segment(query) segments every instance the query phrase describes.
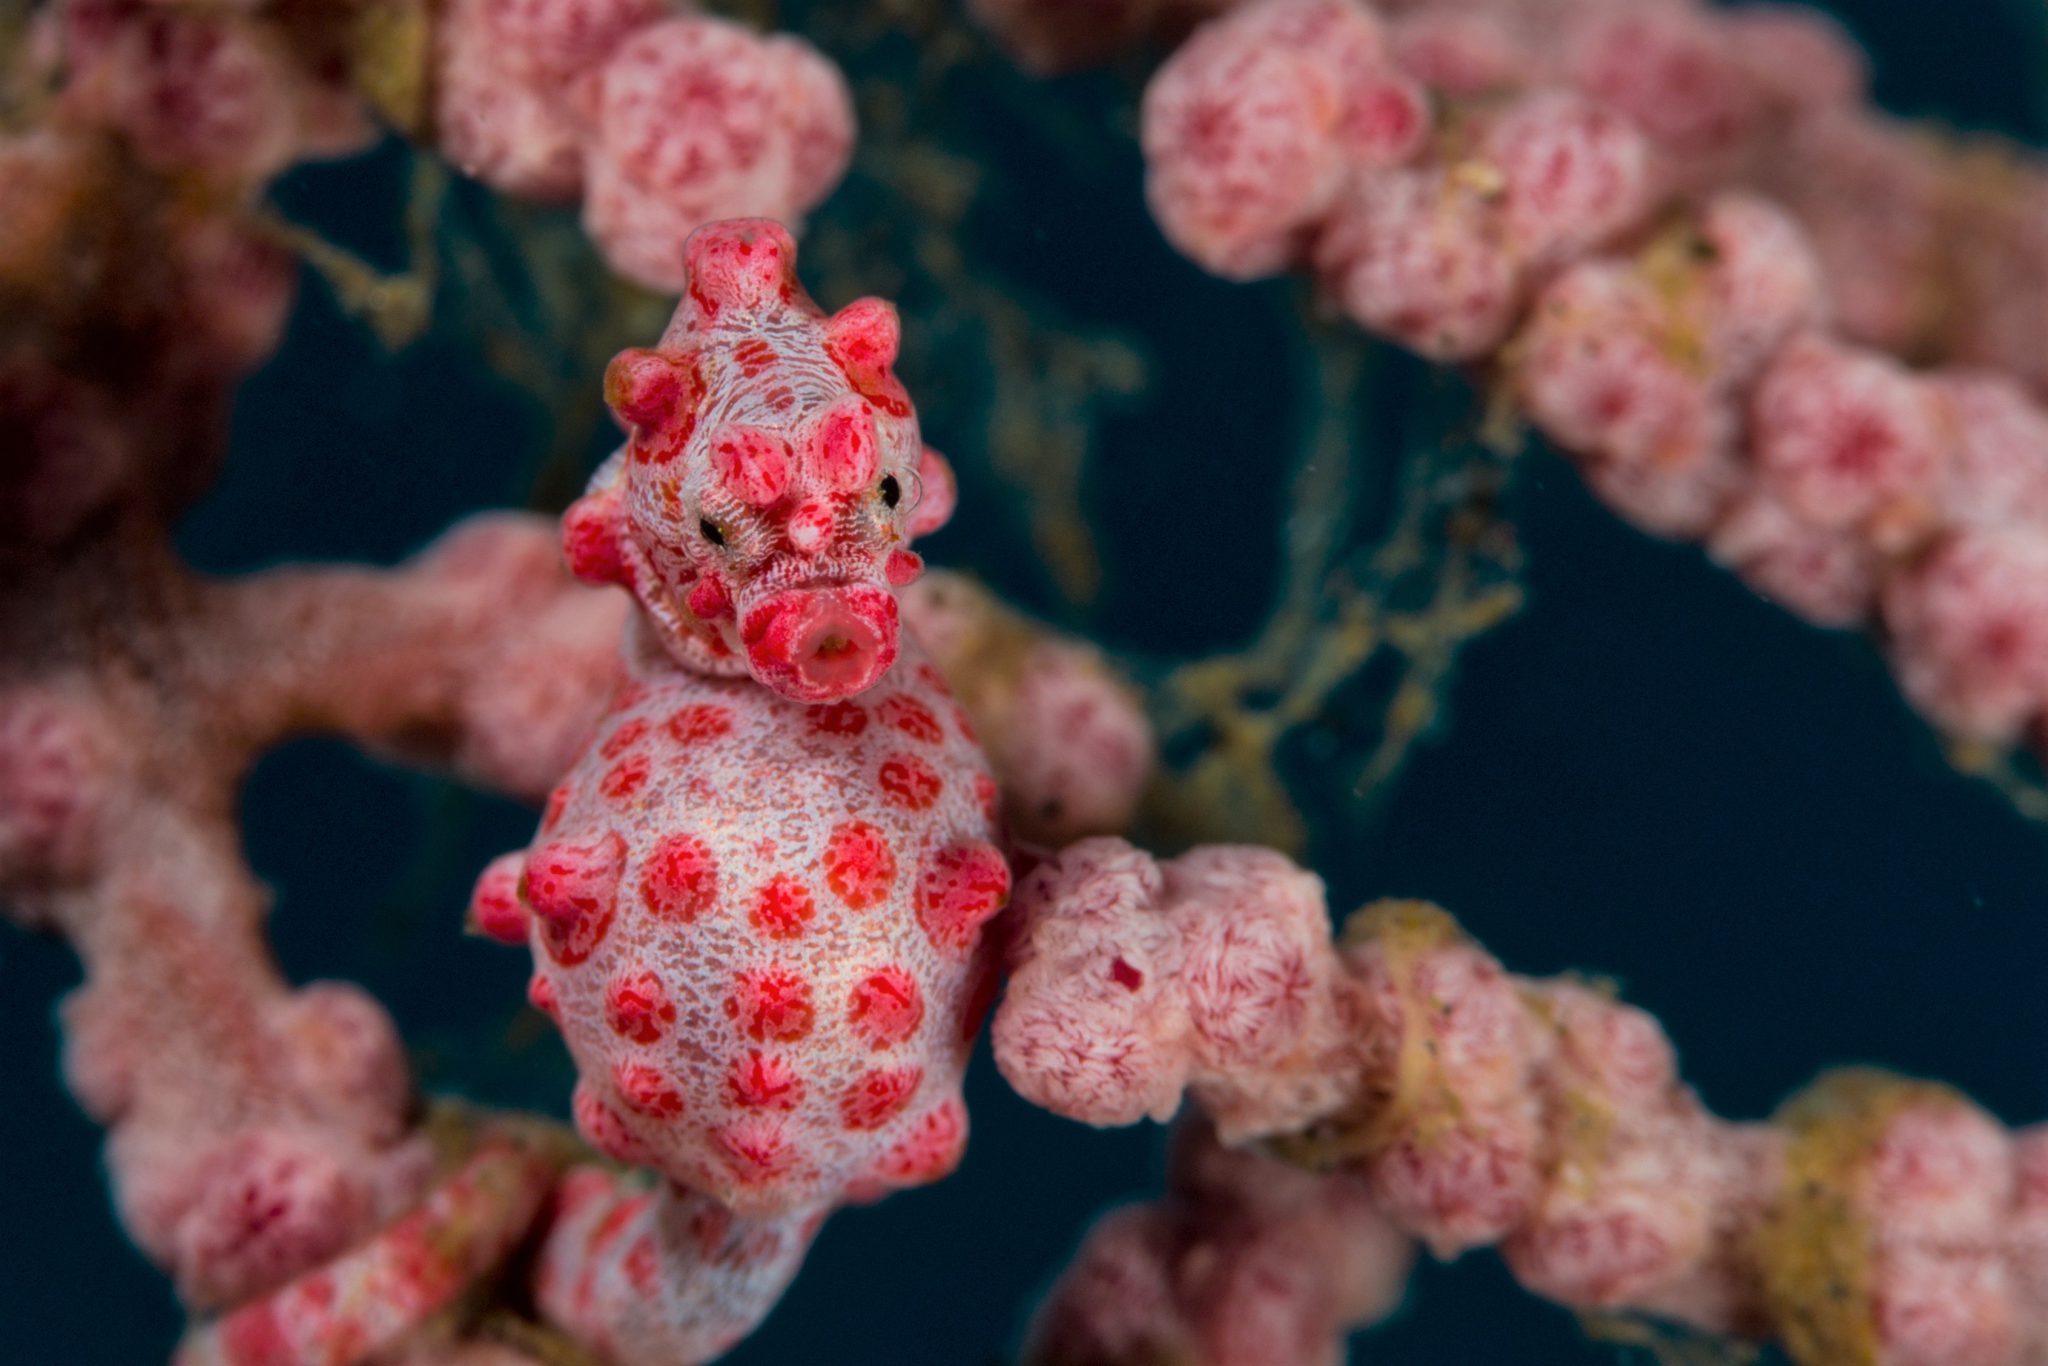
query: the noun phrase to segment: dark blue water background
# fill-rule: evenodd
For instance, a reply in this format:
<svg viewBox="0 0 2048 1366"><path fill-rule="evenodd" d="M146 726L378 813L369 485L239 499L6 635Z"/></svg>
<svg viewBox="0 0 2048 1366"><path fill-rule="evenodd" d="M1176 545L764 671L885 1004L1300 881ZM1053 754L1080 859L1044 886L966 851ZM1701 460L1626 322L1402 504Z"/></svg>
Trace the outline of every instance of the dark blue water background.
<svg viewBox="0 0 2048 1366"><path fill-rule="evenodd" d="M1528 548L1529 611L1470 653L1447 741L1424 751L1380 813L1315 809L1317 862L1340 909L1387 893L1440 900L1515 969L1605 971L1666 1023L1706 1101L1725 1114L1758 1116L1826 1064L1865 1060L1951 1080L2015 1123L2048 1116L2048 832L1948 768L1866 644L1804 629L1689 552L1634 536L1590 502L1566 467L1542 456L1522 475L1514 508ZM1104 424L1086 495L1108 561L1103 597L1084 615L1061 608L981 462L974 417L907 373L935 445L963 455L963 515L928 550L1119 650L1157 659L1230 648L1258 626L1270 593L1285 441L1307 418L1292 401L1296 296L1286 285L1241 289L1206 280L1157 241L1138 200L1138 163L1104 80L980 82L951 112L991 147L991 186L968 243L1030 305L1125 332L1148 355L1150 388ZM472 870L531 830L527 811L370 763L331 743L301 743L263 764L244 802L249 857L279 894L273 929L288 974L362 979L401 1020L427 1085L562 1112L568 1072L555 1040L517 1015L525 958L458 934L459 907ZM283 355L247 387L225 478L185 529L187 550L208 569L235 570L298 557L398 558L464 511L528 501L540 445L531 405L474 365L474 339L442 331L392 361L311 288ZM1025 1313L1097 1211L1158 1186L1162 1130L1092 1134L1013 1100L983 1057L970 1082L976 1136L958 1178L833 1220L798 1284L764 1330L730 1359L742 1366L977 1366L1004 1356ZM78 975L64 947L8 933L0 944L0 1363L161 1362L179 1324L168 1290L114 1228L97 1160L98 1136L57 1086L52 1002ZM1837 8L1876 54L1881 98L1892 108L2041 140L2048 68L2039 0L1846 0ZM1518 1292L1490 1256L1422 1272L1400 1317L1354 1350L1376 1364L1615 1361L1561 1312ZM390 152L286 188L294 205L385 253L403 174ZM1100 142L1079 168L1048 127L1100 120Z"/></svg>

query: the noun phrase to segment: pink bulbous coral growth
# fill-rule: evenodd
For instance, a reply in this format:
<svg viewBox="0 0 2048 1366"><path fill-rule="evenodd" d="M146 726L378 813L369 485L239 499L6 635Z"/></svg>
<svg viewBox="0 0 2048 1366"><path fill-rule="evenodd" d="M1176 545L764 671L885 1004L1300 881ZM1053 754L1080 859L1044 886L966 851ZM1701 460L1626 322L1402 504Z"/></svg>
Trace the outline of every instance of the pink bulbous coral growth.
<svg viewBox="0 0 2048 1366"><path fill-rule="evenodd" d="M1629 1310L1726 1336L1779 1340L1800 1363L2016 1366L2048 1350L2048 1129L2010 1133L1962 1097L1939 1087L1861 1071L1826 1076L1767 1123L1733 1124L1708 1114L1678 1078L1673 1050L1654 1020L1590 983L1513 977L1431 905L1391 902L1366 908L1331 941L1317 880L1264 849L1202 848L1162 864L1116 839L1084 840L1021 880L1008 983L994 1026L998 1066L1025 1097L1084 1123L1113 1124L1172 1113L1185 1093L1202 1115L1183 1139L1166 1203L1109 1215L1040 1314L1027 1360L1068 1365L1167 1359L1221 1366L1340 1360L1342 1335L1392 1307L1406 1262L1395 1229L1444 1257L1492 1244L1531 1291L1584 1310Z"/></svg>
<svg viewBox="0 0 2048 1366"><path fill-rule="evenodd" d="M1377 0L1374 26L1398 76L1427 86L1450 128L1504 100L1544 90L1575 90L1624 116L1656 147L1658 187L1693 194L1747 186L1777 199L1801 220L1826 273L1838 323L1850 338L1911 357L2006 370L2038 391L2048 391L2048 176L2037 160L1986 138L1968 142L1869 109L1865 62L1848 35L1818 11L1768 2L1712 7L1689 0ZM1044 71L1088 65L1129 47L1175 44L1200 23L1248 6L1240 0L975 0L975 14L1023 63ZM1304 129L1299 114L1275 119L1286 100L1270 89L1248 105L1242 137L1275 148ZM1324 84L1330 61L1297 51L1287 58L1310 89ZM1270 203L1293 194L1290 159L1281 157L1262 199ZM1212 55L1175 60L1183 72L1224 66ZM1211 269L1232 270L1203 256L1200 241L1175 240ZM1163 213L1170 235L1193 226ZM1277 49L1259 59L1270 77Z"/></svg>
<svg viewBox="0 0 2048 1366"><path fill-rule="evenodd" d="M59 88L55 123L116 133L142 167L245 197L297 161L359 152L376 139L380 118L418 135L467 173L521 198L583 202L585 229L612 269L651 289L679 290L684 239L705 221L758 213L796 222L835 187L850 159L855 117L842 75L808 44L651 0L461 0L439 7L408 0L347 0L331 6L178 6L138 0L58 0L37 12L35 46Z"/></svg>
<svg viewBox="0 0 2048 1366"><path fill-rule="evenodd" d="M1591 488L1621 516L1656 534L1700 542L1761 593L1814 623L1880 631L1906 693L1946 732L1999 745L2032 737L2048 707L2048 414L2022 381L2038 379L2032 341L2001 349L1961 337L1947 354L2012 368L1913 372L1878 348L1928 349L1842 292L1878 283L1898 295L1955 282L1884 265L1902 250L1881 244L1835 251L1843 216L1865 225L1899 219L1803 190L1805 158L1782 147L1849 136L1880 144L1892 136L1862 111L1859 59L1825 22L1793 10L1710 12L1684 5L1412 5L1390 23L1356 0L1261 0L1204 27L1166 63L1147 90L1143 123L1150 201L1168 238L1209 270L1238 279L1295 267L1314 271L1340 309L1367 329L1441 362L1490 362L1494 382L1583 472ZM2000 233L2007 295L1951 297L1957 315L1984 318L2013 306L2041 326L2048 243L2021 215L1975 219L1971 234ZM1837 174L1909 180L1899 167Z"/></svg>
<svg viewBox="0 0 2048 1366"><path fill-rule="evenodd" d="M436 138L454 164L496 188L528 198L583 201L584 227L614 269L649 288L679 292L684 280L683 243L694 228L713 219L756 214L795 223L830 192L845 171L854 139L854 113L844 79L811 45L790 36L762 36L727 20L672 9L661 0L455 0L438 20L434 61Z"/></svg>

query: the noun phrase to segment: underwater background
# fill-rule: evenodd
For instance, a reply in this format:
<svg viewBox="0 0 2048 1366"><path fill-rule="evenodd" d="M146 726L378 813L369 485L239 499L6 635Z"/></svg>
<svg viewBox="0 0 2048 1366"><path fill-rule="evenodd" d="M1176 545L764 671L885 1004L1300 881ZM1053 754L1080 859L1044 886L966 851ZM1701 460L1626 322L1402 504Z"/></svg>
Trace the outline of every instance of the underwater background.
<svg viewBox="0 0 2048 1366"><path fill-rule="evenodd" d="M1202 726L1167 735L1175 772L1208 774L1148 836L1297 840L1340 911L1385 894L1440 901L1514 971L1601 973L1663 1021L1705 1102L1728 1117L1761 1116L1825 1065L1866 1061L1954 1083L2011 1123L2048 1118L2048 830L1988 783L1956 773L1864 640L1807 629L1690 550L1645 539L1596 506L1564 463L1537 449L1504 460L1474 440L1479 401L1455 379L1323 323L1295 285L1229 286L1201 274L1163 244L1143 207L1133 108L1140 68L1041 82L1014 72L956 13L929 0L822 0L773 11L846 68L862 102L857 168L804 236L803 274L828 308L862 292L897 298L907 323L902 372L931 440L960 470L961 514L923 549L935 564L970 570L1037 615L1098 641L1166 698L1181 665L1274 638L1276 611L1318 631L1317 583L1361 581L1391 610L1447 562L1445 523L1409 523L1415 468L1460 471L1463 510L1480 480L1489 538L1468 568L1505 609L1424 673L1442 706L1411 745L1396 702L1418 671L1395 651L1375 654L1281 745L1272 770L1292 806L1252 775L1205 768ZM180 536L202 568L229 573L300 557L396 561L465 512L496 505L559 509L606 450L598 377L612 349L652 338L666 310L608 286L566 217L508 208L470 186L439 183L393 145L351 162L299 170L276 191L283 213L413 286L355 316L360 296L310 273L286 348L243 390L225 475ZM316 741L268 758L243 798L248 855L277 895L271 930L288 976L355 978L386 1002L414 1048L423 1087L566 1116L570 1069L553 1031L522 1005L527 957L460 934L460 909L477 868L530 834L532 813ZM1007 1360L1027 1314L1103 1208L1159 1189L1165 1131L1088 1132L1011 1097L982 1052L969 1084L975 1136L959 1176L831 1221L793 1290L733 1366L976 1366ZM6 931L0 945L0 1363L161 1362L181 1321L167 1286L116 1230L98 1161L99 1136L59 1087L53 1002L78 979L65 947ZM1830 7L1870 49L1886 107L2040 143L2048 129L2048 6L2041 0L1844 0ZM1545 1365L1643 1359L1514 1287L1494 1257L1422 1268L1398 1317L1353 1344L1359 1362ZM1318 545L1307 601L1286 598L1290 555ZM1373 575L1393 542L1416 543L1414 572Z"/></svg>

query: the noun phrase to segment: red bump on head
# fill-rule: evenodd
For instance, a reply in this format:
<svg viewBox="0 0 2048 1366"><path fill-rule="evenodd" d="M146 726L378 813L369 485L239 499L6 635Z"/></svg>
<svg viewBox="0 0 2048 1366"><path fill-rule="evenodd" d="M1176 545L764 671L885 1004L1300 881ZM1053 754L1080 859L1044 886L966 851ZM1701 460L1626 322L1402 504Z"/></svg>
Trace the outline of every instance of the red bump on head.
<svg viewBox="0 0 2048 1366"><path fill-rule="evenodd" d="M871 972L853 987L849 1003L848 1018L853 1030L873 1048L884 1048L906 1041L921 1024L924 1014L922 994L914 977L900 967L888 965Z"/></svg>
<svg viewBox="0 0 2048 1366"><path fill-rule="evenodd" d="M907 417L913 411L907 392L890 368L896 358L900 331L894 307L876 298L855 301L828 321L825 345L828 356L838 365L856 392L881 412L894 417Z"/></svg>
<svg viewBox="0 0 2048 1366"><path fill-rule="evenodd" d="M625 860L625 841L614 831L592 839L548 843L530 853L525 864L524 896L538 918L542 941L555 961L569 966L583 961L605 937L614 913L616 893Z"/></svg>
<svg viewBox="0 0 2048 1366"><path fill-rule="evenodd" d="M799 294L794 273L796 247L786 228L771 219L732 219L705 225L692 234L686 244L687 294L699 318L710 321L730 312L754 312L791 302Z"/></svg>
<svg viewBox="0 0 2048 1366"><path fill-rule="evenodd" d="M707 575L698 580L687 596L686 604L690 612L701 620L712 621L730 614L733 605L731 595L724 582L718 577Z"/></svg>
<svg viewBox="0 0 2048 1366"><path fill-rule="evenodd" d="M712 468L721 487L729 494L752 507L765 508L778 501L788 489L790 478L790 453L788 445L778 434L737 423L721 428L711 439Z"/></svg>
<svg viewBox="0 0 2048 1366"><path fill-rule="evenodd" d="M685 396L683 370L668 354L645 348L629 348L617 354L607 367L604 378L605 401L625 426L634 429L657 427L671 416Z"/></svg>
<svg viewBox="0 0 2048 1366"><path fill-rule="evenodd" d="M890 552L885 563L885 577L892 587L905 587L916 581L924 570L924 560L914 552L898 548Z"/></svg>
<svg viewBox="0 0 2048 1366"><path fill-rule="evenodd" d="M967 841L944 848L929 858L921 875L917 892L917 918L934 945L950 953L964 953L974 945L982 925L1006 905L1010 887L1009 869L1000 851L982 841Z"/></svg>
<svg viewBox="0 0 2048 1366"><path fill-rule="evenodd" d="M582 582L600 586L614 584L631 587L634 576L623 551L624 512L615 486L594 489L570 505L562 517L562 541L564 557L572 574Z"/></svg>
<svg viewBox="0 0 2048 1366"><path fill-rule="evenodd" d="M957 486L950 464L935 450L928 446L922 449L918 471L919 497L908 526L909 535L919 537L936 532L950 520L957 502Z"/></svg>
<svg viewBox="0 0 2048 1366"><path fill-rule="evenodd" d="M476 931L499 942L513 945L526 943L529 921L526 908L519 895L518 885L524 862L524 852L513 852L494 859L479 878L472 893L469 917L470 923Z"/></svg>
<svg viewBox="0 0 2048 1366"><path fill-rule="evenodd" d="M783 525L784 535L791 549L802 556L814 557L828 549L837 520L837 513L832 502L825 498L811 498L791 510Z"/></svg>
<svg viewBox="0 0 2048 1366"><path fill-rule="evenodd" d="M893 304L877 297L864 297L850 303L829 318L827 325L828 346L842 367L859 366L869 370L881 370L893 364L898 355L900 343L900 320Z"/></svg>
<svg viewBox="0 0 2048 1366"><path fill-rule="evenodd" d="M866 402L850 394L831 408L820 422L812 437L812 460L814 470L828 487L843 492L862 490L877 480L879 468L879 436L872 411Z"/></svg>
<svg viewBox="0 0 2048 1366"><path fill-rule="evenodd" d="M895 661L898 639L897 604L892 594L866 584L841 587L789 589L776 594L746 612L741 628L749 670L760 683L795 701L829 701L859 693L876 683Z"/></svg>

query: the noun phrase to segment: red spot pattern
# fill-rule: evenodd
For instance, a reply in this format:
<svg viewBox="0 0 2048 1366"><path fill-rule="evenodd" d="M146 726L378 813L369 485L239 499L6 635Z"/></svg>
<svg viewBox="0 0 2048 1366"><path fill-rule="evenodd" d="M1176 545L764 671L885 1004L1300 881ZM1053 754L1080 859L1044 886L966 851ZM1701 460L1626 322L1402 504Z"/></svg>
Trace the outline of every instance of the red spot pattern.
<svg viewBox="0 0 2048 1366"><path fill-rule="evenodd" d="M801 1078L788 1060L782 1056L752 1051L736 1060L727 1078L726 1092L734 1105L749 1109L794 1110L802 1100L806 1089Z"/></svg>
<svg viewBox="0 0 2048 1366"><path fill-rule="evenodd" d="M855 1032L875 1048L883 1048L906 1041L922 1024L925 1003L915 978L901 968L891 965L876 970L861 980L852 990L848 1018Z"/></svg>
<svg viewBox="0 0 2048 1366"><path fill-rule="evenodd" d="M644 754L635 754L621 760L606 772L600 782L600 790L609 800L620 801L630 798L645 787L651 772L650 760Z"/></svg>
<svg viewBox="0 0 2048 1366"><path fill-rule="evenodd" d="M914 1066L871 1070L855 1081L840 1098L840 1112L846 1128L855 1131L867 1131L882 1127L905 1109L921 1084L923 1077L922 1069Z"/></svg>
<svg viewBox="0 0 2048 1366"><path fill-rule="evenodd" d="M964 1107L957 1099L949 1099L919 1120L909 1135L890 1148L877 1163L876 1175L896 1185L903 1186L930 1183L949 1175L958 1164L965 1144L968 1123Z"/></svg>
<svg viewBox="0 0 2048 1366"><path fill-rule="evenodd" d="M643 1150L617 1113L600 1099L586 1082L579 1082L572 1096L572 1111L577 1131L592 1145L616 1160L631 1163L639 1160Z"/></svg>
<svg viewBox="0 0 2048 1366"><path fill-rule="evenodd" d="M640 741L648 732L648 723L644 720L636 718L621 725L601 744L600 753L607 760L615 759Z"/></svg>
<svg viewBox="0 0 2048 1366"><path fill-rule="evenodd" d="M719 889L715 859L702 841L689 834L670 835L657 846L642 872L641 889L644 904L655 914L689 923L714 906Z"/></svg>
<svg viewBox="0 0 2048 1366"><path fill-rule="evenodd" d="M692 704L678 709L664 722L664 728L673 739L682 744L696 744L731 734L733 729L733 715L727 708L709 704Z"/></svg>
<svg viewBox="0 0 2048 1366"><path fill-rule="evenodd" d="M991 776L985 773L976 773L974 783L977 805L987 820L993 823L998 819L1000 808L1000 793L997 785Z"/></svg>
<svg viewBox="0 0 2048 1366"><path fill-rule="evenodd" d="M621 1062L614 1070L614 1082L620 1096L629 1109L648 1118L669 1119L681 1114L685 1106L684 1098L664 1074L653 1066L635 1062Z"/></svg>
<svg viewBox="0 0 2048 1366"><path fill-rule="evenodd" d="M770 1041L795 1042L810 1034L815 1020L810 982L800 974L782 966L739 974L732 993L725 999L724 1010L748 1037L758 1042Z"/></svg>
<svg viewBox="0 0 2048 1366"><path fill-rule="evenodd" d="M808 708L806 715L813 733L857 737L865 731L869 719L866 710L857 704L849 701L839 701L834 703L813 705Z"/></svg>
<svg viewBox="0 0 2048 1366"><path fill-rule="evenodd" d="M615 833L584 842L559 842L543 846L528 857L525 872L525 898L538 917L542 940L553 958L565 966L582 962L605 937L614 915L617 888L624 859L624 841Z"/></svg>
<svg viewBox="0 0 2048 1366"><path fill-rule="evenodd" d="M850 821L837 826L829 836L824 856L827 884L845 905L854 910L866 909L880 903L888 894L896 878L895 856L882 832L864 821Z"/></svg>
<svg viewBox="0 0 2048 1366"><path fill-rule="evenodd" d="M1120 956L1112 961L1110 972L1112 979L1127 990L1135 992L1142 988L1144 980L1143 973Z"/></svg>
<svg viewBox="0 0 2048 1366"><path fill-rule="evenodd" d="M732 609L731 595L723 581L714 574L703 578L687 593L686 604L692 614L706 621L716 620L729 614ZM731 652L722 635L712 635L705 638L715 655L728 656Z"/></svg>
<svg viewBox="0 0 2048 1366"><path fill-rule="evenodd" d="M591 506L591 500L582 500L568 508L563 520L563 542L564 556L572 574L580 581L592 584L632 584L633 571L622 557L619 538L611 518Z"/></svg>
<svg viewBox="0 0 2048 1366"><path fill-rule="evenodd" d="M728 1166L735 1178L744 1184L755 1184L769 1180L785 1171L792 1163L794 1156L779 1119L766 1116L748 1116L720 1128L714 1136L715 1144L728 1160Z"/></svg>
<svg viewBox="0 0 2048 1366"><path fill-rule="evenodd" d="M660 1273L659 1253L651 1235L642 1235L630 1248L622 1262L622 1270L629 1284L643 1297L652 1297L659 1289Z"/></svg>
<svg viewBox="0 0 2048 1366"><path fill-rule="evenodd" d="M916 902L919 921L934 945L945 951L962 954L974 944L981 926L1006 904L1009 891L1009 869L1001 854L988 844L976 841L943 848L929 859L919 880Z"/></svg>
<svg viewBox="0 0 2048 1366"><path fill-rule="evenodd" d="M815 915L815 901L809 888L802 880L787 874L778 874L759 890L750 913L750 924L770 939L787 940L802 937Z"/></svg>
<svg viewBox="0 0 2048 1366"><path fill-rule="evenodd" d="M920 811L928 810L937 802L942 790L942 779L927 762L910 755L895 755L884 761L879 770L879 785L886 799L909 810Z"/></svg>
<svg viewBox="0 0 2048 1366"><path fill-rule="evenodd" d="M540 827L543 833L550 833L559 825L568 803L573 795L573 788L570 783L564 782L553 789L548 797Z"/></svg>
<svg viewBox="0 0 2048 1366"><path fill-rule="evenodd" d="M528 1001L536 1009L552 1017L558 1016L558 1004L552 982L541 972L536 970L529 979L527 994Z"/></svg>
<svg viewBox="0 0 2048 1366"><path fill-rule="evenodd" d="M769 507L784 495L790 483L790 461L787 444L774 434L754 427L732 426L717 433L711 447L712 465L720 484L728 494L753 507Z"/></svg>
<svg viewBox="0 0 2048 1366"><path fill-rule="evenodd" d="M907 695L898 694L885 699L876 710L884 723L919 741L930 744L939 744L944 737L939 721L929 707Z"/></svg>
<svg viewBox="0 0 2048 1366"><path fill-rule="evenodd" d="M626 973L614 979L607 990L605 1007L607 1023L616 1034L641 1044L651 1044L659 1040L676 1018L676 1010L658 974L645 969Z"/></svg>
<svg viewBox="0 0 2048 1366"><path fill-rule="evenodd" d="M815 455L827 483L835 489L846 491L862 489L876 479L878 467L878 437L874 417L865 404L850 398L829 413L820 426Z"/></svg>

